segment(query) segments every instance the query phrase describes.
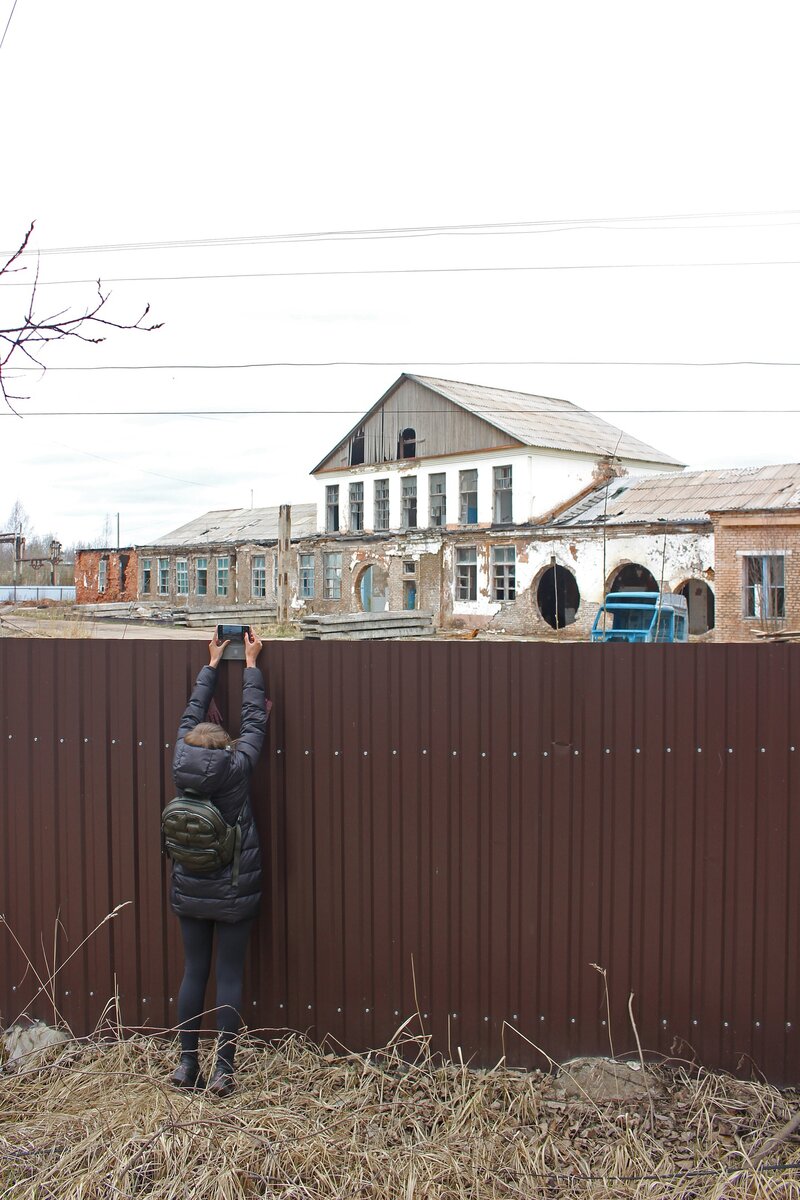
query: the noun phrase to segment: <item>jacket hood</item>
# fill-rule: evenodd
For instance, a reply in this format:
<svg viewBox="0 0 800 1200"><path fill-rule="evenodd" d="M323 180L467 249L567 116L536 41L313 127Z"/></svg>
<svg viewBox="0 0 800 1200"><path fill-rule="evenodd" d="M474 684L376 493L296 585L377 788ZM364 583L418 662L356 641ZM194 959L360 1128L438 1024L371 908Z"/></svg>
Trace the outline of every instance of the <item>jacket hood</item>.
<svg viewBox="0 0 800 1200"><path fill-rule="evenodd" d="M189 745L181 739L176 749L173 764L173 779L179 789L191 789L209 795L223 787L231 768L232 752L227 749L216 749Z"/></svg>

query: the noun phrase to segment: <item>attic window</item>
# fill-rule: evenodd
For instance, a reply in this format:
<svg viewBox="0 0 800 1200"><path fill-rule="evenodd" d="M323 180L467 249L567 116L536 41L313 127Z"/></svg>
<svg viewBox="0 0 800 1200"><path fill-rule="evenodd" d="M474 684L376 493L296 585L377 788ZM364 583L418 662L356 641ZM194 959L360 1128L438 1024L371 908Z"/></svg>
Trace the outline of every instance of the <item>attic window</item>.
<svg viewBox="0 0 800 1200"><path fill-rule="evenodd" d="M401 430L398 440L398 459L414 458L416 455L416 433L415 429L409 427Z"/></svg>
<svg viewBox="0 0 800 1200"><path fill-rule="evenodd" d="M350 466L361 465L364 463L365 432L363 427L360 427L354 434L351 440L350 447Z"/></svg>

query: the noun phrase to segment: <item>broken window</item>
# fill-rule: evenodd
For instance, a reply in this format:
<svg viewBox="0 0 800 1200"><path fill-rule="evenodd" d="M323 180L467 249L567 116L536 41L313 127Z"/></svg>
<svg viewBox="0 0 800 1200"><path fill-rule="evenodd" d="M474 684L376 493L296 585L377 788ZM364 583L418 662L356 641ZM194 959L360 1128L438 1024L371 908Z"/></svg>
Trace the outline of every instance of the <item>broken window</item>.
<svg viewBox="0 0 800 1200"><path fill-rule="evenodd" d="M350 482L349 489L350 531L363 531L364 487L363 481Z"/></svg>
<svg viewBox="0 0 800 1200"><path fill-rule="evenodd" d="M461 524L477 524L477 485L478 475L477 468L459 471L459 491L460 495L459 514L459 520Z"/></svg>
<svg viewBox="0 0 800 1200"><path fill-rule="evenodd" d="M401 479L401 524L403 529L412 529L417 527L417 476L410 476Z"/></svg>
<svg viewBox="0 0 800 1200"><path fill-rule="evenodd" d="M512 465L494 467L493 473L494 481L494 523L511 523L512 519Z"/></svg>
<svg viewBox="0 0 800 1200"><path fill-rule="evenodd" d="M515 599L516 591L515 571L516 559L516 548L512 546L505 546L492 548L492 594L494 600L503 602Z"/></svg>
<svg viewBox="0 0 800 1200"><path fill-rule="evenodd" d="M744 556L744 612L746 617L764 619L785 618L785 560L783 554L759 554Z"/></svg>
<svg viewBox="0 0 800 1200"><path fill-rule="evenodd" d="M383 531L390 529L389 490L389 479L377 479L374 483L374 530Z"/></svg>
<svg viewBox="0 0 800 1200"><path fill-rule="evenodd" d="M107 590L108 572L108 561L106 557L101 557L98 564L98 592L103 593Z"/></svg>
<svg viewBox="0 0 800 1200"><path fill-rule="evenodd" d="M196 591L198 596L204 596L208 594L208 558L199 556L196 560Z"/></svg>
<svg viewBox="0 0 800 1200"><path fill-rule="evenodd" d="M398 459L414 458L416 455L416 434L415 429L409 427L401 430L398 440Z"/></svg>
<svg viewBox="0 0 800 1200"><path fill-rule="evenodd" d="M176 559L176 594L181 595L188 595L189 589L188 561L184 559Z"/></svg>
<svg viewBox="0 0 800 1200"><path fill-rule="evenodd" d="M266 597L266 555L254 555L251 561L252 577L252 597L255 599L262 599Z"/></svg>
<svg viewBox="0 0 800 1200"><path fill-rule="evenodd" d="M342 554L337 552L323 554L324 580L324 599L341 599L342 560Z"/></svg>
<svg viewBox="0 0 800 1200"><path fill-rule="evenodd" d="M326 488L326 531L330 533L339 531L339 485L328 485Z"/></svg>
<svg viewBox="0 0 800 1200"><path fill-rule="evenodd" d="M417 570L417 564L415 560L404 560L402 564L403 588L403 608L406 610L415 610L417 606L417 582L416 578Z"/></svg>
<svg viewBox="0 0 800 1200"><path fill-rule="evenodd" d="M169 558L160 558L157 560L158 570L158 593L161 595L169 595Z"/></svg>
<svg viewBox="0 0 800 1200"><path fill-rule="evenodd" d="M575 622L580 602L580 595L576 579L572 572L559 564L552 558L550 567L545 570L540 578L536 594L537 603L541 616L551 627L557 630Z"/></svg>
<svg viewBox="0 0 800 1200"><path fill-rule="evenodd" d="M313 554L299 554L299 594L301 599L310 599L314 597L315 587L315 563Z"/></svg>
<svg viewBox="0 0 800 1200"><path fill-rule="evenodd" d="M463 601L475 601L477 597L477 549L474 545L466 547L461 547L456 550L456 599Z"/></svg>
<svg viewBox="0 0 800 1200"><path fill-rule="evenodd" d="M142 560L142 581L141 590L143 595L149 595L151 590L151 558L146 558Z"/></svg>
<svg viewBox="0 0 800 1200"><path fill-rule="evenodd" d="M229 556L221 556L216 558L216 594L219 596L228 596L230 563Z"/></svg>
<svg viewBox="0 0 800 1200"><path fill-rule="evenodd" d="M429 476L429 499L430 525L440 527L446 525L446 473L436 473Z"/></svg>
<svg viewBox="0 0 800 1200"><path fill-rule="evenodd" d="M350 466L361 465L364 463L365 432L362 426L354 434L351 440L350 447Z"/></svg>

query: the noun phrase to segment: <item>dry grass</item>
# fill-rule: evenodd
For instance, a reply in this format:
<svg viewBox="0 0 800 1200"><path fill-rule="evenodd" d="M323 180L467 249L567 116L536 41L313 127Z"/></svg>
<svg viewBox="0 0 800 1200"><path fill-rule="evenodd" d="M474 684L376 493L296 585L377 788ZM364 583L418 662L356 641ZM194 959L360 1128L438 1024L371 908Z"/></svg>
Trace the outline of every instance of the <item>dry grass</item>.
<svg viewBox="0 0 800 1200"><path fill-rule="evenodd" d="M790 1101L771 1086L678 1067L654 1067L655 1102L597 1104L559 1098L550 1075L497 1068L485 1073L441 1062L430 1055L427 1041L400 1035L394 1046L367 1056L326 1053L296 1034L275 1045L247 1036L242 1039L237 1062L238 1091L226 1102L172 1090L164 1082L177 1057L174 1042L137 1034L124 1038L113 1031L36 1055L17 1073L0 1075L0 1194L9 1200L117 1200L121 1198L239 1200L254 1198L370 1200L457 1200L580 1197L727 1200L800 1197L800 1148L791 1140L776 1149L757 1171L750 1160L792 1113ZM774 1170L777 1162L797 1166L798 1171Z"/></svg>

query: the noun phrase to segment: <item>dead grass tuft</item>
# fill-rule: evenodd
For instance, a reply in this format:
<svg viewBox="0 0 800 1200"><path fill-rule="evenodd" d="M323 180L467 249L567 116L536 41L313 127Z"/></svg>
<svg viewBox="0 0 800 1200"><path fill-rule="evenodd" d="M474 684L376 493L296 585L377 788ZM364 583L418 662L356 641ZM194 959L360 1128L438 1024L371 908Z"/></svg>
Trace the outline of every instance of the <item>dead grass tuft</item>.
<svg viewBox="0 0 800 1200"><path fill-rule="evenodd" d="M232 1200L279 1197L283 1200L465 1200L579 1197L721 1200L800 1198L800 1147L788 1140L756 1171L751 1158L791 1115L790 1101L774 1087L695 1070L664 1066L651 1068L657 1100L605 1105L559 1098L551 1075L498 1068L485 1072L442 1062L430 1055L427 1039L401 1035L396 1044L370 1056L327 1052L295 1034L274 1045L250 1036L242 1037L237 1062L238 1091L227 1102L171 1090L164 1080L176 1062L176 1043L154 1037L111 1033L40 1052L14 1074L0 1074L0 1194L10 1200L122 1198ZM774 1170L777 1161L798 1170Z"/></svg>

